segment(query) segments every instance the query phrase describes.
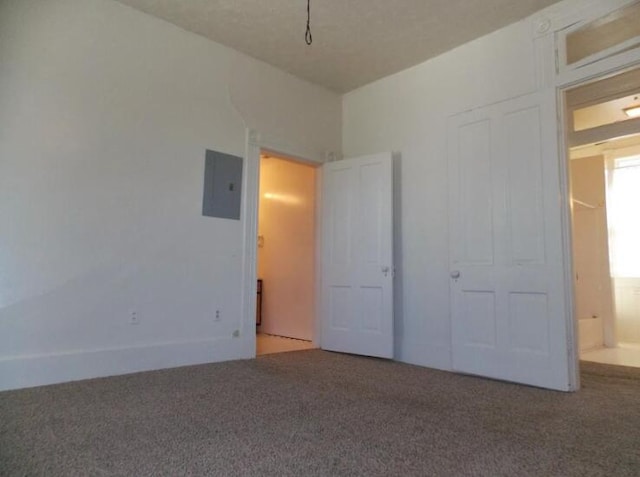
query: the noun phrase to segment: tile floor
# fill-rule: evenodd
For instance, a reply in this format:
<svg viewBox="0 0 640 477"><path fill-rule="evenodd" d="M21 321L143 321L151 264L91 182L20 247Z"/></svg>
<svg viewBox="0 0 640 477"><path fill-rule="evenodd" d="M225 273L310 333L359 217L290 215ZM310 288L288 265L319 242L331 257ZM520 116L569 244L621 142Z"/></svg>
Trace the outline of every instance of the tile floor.
<svg viewBox="0 0 640 477"><path fill-rule="evenodd" d="M635 367L640 367L640 345L636 344L621 344L616 348L603 348L581 352L580 360L616 365ZM261 333L258 333L256 337L256 354L261 355L317 348L312 342L308 341L278 336Z"/></svg>
<svg viewBox="0 0 640 477"><path fill-rule="evenodd" d="M295 339L260 333L256 334L256 355L262 355L276 353L310 349L316 348L316 346L310 341Z"/></svg>
<svg viewBox="0 0 640 477"><path fill-rule="evenodd" d="M603 348L582 352L580 358L581 360L607 364L635 367L640 367L640 344L625 344L621 343L617 348Z"/></svg>

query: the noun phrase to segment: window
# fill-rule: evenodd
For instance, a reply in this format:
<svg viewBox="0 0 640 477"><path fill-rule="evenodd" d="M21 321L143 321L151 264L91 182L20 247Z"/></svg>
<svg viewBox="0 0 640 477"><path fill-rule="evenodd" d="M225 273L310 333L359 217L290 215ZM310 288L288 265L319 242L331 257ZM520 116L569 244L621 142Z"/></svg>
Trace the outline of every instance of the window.
<svg viewBox="0 0 640 477"><path fill-rule="evenodd" d="M566 64L570 65L603 57L637 47L640 42L640 2L635 2L630 5L589 23L566 35Z"/></svg>
<svg viewBox="0 0 640 477"><path fill-rule="evenodd" d="M615 277L640 277L640 155L615 159L614 166L609 172L608 182L607 221L608 219L611 266L611 274Z"/></svg>

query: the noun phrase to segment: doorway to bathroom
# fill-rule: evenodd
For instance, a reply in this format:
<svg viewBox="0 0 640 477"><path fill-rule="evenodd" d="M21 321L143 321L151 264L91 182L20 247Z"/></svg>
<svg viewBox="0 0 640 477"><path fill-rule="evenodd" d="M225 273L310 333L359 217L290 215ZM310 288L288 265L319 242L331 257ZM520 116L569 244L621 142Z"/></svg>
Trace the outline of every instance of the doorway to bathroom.
<svg viewBox="0 0 640 477"><path fill-rule="evenodd" d="M275 155L269 152L262 151L260 156L259 175L257 259L256 355L316 348L313 343L315 326L316 292L316 254L317 168L310 164Z"/></svg>
<svg viewBox="0 0 640 477"><path fill-rule="evenodd" d="M574 311L577 324L580 360L601 363L640 367L640 76L640 69L634 69L606 78L580 85L565 92L565 104L571 197L573 270L574 276Z"/></svg>

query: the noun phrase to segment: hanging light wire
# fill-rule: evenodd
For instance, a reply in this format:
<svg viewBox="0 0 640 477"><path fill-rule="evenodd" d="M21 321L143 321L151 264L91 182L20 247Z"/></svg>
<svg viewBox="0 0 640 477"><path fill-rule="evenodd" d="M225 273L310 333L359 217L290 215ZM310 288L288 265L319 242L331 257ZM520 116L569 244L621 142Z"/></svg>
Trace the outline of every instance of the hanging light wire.
<svg viewBox="0 0 640 477"><path fill-rule="evenodd" d="M307 45L311 45L313 40L312 37L310 26L310 0L307 0L307 19L305 37L305 41Z"/></svg>

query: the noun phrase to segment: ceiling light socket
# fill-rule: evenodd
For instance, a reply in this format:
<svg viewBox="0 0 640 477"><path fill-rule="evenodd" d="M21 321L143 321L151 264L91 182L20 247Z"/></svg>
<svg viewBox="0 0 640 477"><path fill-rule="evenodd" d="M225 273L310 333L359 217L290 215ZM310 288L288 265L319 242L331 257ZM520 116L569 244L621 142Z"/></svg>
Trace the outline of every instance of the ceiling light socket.
<svg viewBox="0 0 640 477"><path fill-rule="evenodd" d="M627 108L624 108L623 111L627 116L631 118L635 118L640 117L640 105L631 107Z"/></svg>

